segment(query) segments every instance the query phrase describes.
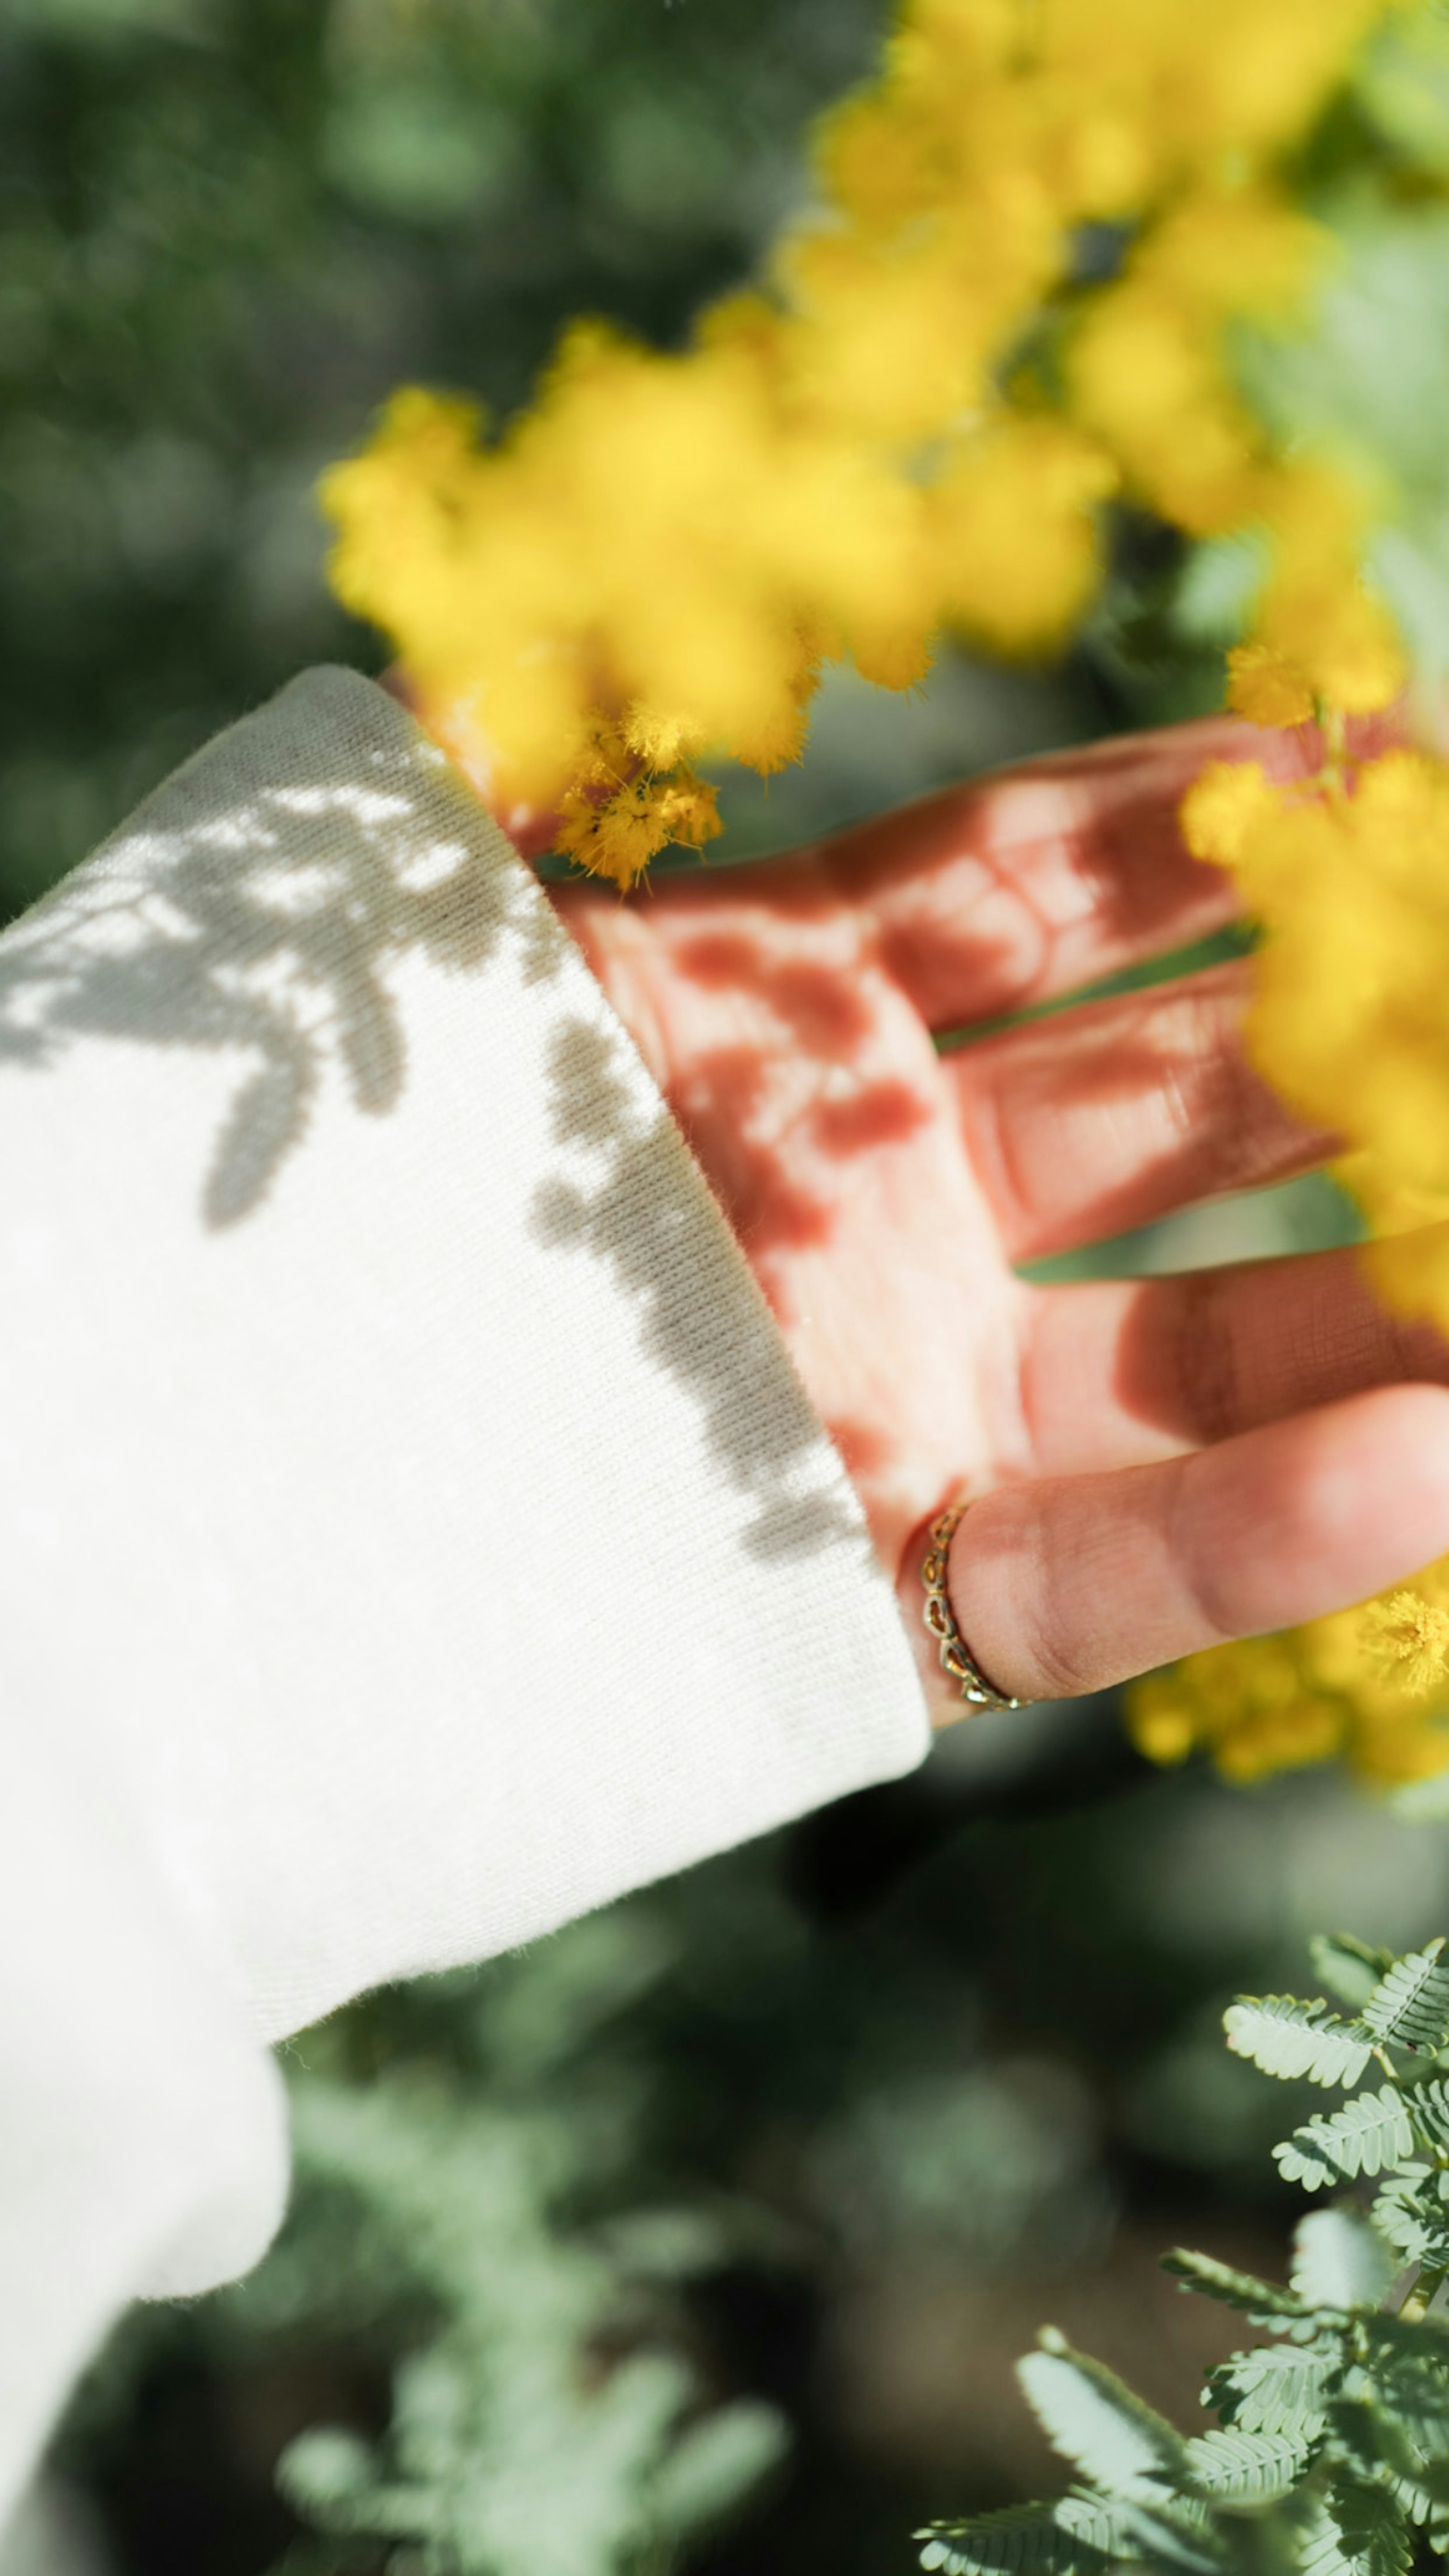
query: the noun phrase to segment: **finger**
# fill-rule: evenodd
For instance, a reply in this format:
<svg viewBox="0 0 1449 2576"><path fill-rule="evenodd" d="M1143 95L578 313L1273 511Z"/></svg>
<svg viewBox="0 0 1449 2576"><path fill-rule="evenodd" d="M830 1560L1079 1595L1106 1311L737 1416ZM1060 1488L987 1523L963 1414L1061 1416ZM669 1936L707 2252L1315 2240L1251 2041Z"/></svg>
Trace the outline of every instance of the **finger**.
<svg viewBox="0 0 1449 2576"><path fill-rule="evenodd" d="M973 1658L999 1691L1019 1697L1060 1697L1097 1689L1202 1648L1326 1615L1372 1595L1449 1549L1449 1392L1418 1387L1378 1390L1160 1464L1003 1489L968 1511L952 1541L947 1572L950 1601Z"/></svg>
<svg viewBox="0 0 1449 2576"><path fill-rule="evenodd" d="M1204 1198L1281 1179L1325 1160L1337 1145L1331 1134L1303 1129L1247 1062L1241 1041L1250 969L1238 962L1143 992L1121 996L987 1039L942 1061L942 1078L955 1101L970 1158L987 1192L1010 1258L1033 1257L1102 1239Z"/></svg>
<svg viewBox="0 0 1449 2576"><path fill-rule="evenodd" d="M1027 1452L1040 1474L1075 1474L1175 1455L1377 1386L1413 1383L1449 1385L1449 1345L1432 1326L1391 1316L1373 1297L1358 1252L1353 1248L1157 1278L1035 1290L1025 1309L1020 1383Z"/></svg>
<svg viewBox="0 0 1449 2576"><path fill-rule="evenodd" d="M1254 759L1285 780L1316 770L1322 755L1313 728L1268 733L1222 718L1105 742L979 779L852 830L813 855L834 890L859 906L872 926L880 958L934 1030L942 1030L1033 1004L1197 938L1233 919L1237 899L1223 871L1192 859L1181 837L1177 811L1187 787L1209 759Z"/></svg>

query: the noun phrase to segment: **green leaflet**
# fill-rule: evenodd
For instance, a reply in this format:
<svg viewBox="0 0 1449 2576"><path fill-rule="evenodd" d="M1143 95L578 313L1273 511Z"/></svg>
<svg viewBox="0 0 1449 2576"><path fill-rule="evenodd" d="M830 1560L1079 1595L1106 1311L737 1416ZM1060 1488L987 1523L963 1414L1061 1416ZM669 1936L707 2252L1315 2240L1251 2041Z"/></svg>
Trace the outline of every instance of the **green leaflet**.
<svg viewBox="0 0 1449 2576"><path fill-rule="evenodd" d="M1379 2403L1373 2387L1367 2385L1358 2396L1336 2400L1327 2411L1333 2455L1357 2474L1372 2482L1417 2482L1424 2465L1424 2457L1392 2412Z"/></svg>
<svg viewBox="0 0 1449 2576"><path fill-rule="evenodd" d="M1124 2524L1121 2508L1110 2504L1086 2490L1079 2490L1057 2501L1053 2509L1060 2530L1099 2556L1118 2557L1124 2554Z"/></svg>
<svg viewBox="0 0 1449 2576"><path fill-rule="evenodd" d="M1424 2167L1403 2167L1382 2189L1375 2204L1374 2225L1405 2263L1429 2261L1436 2266L1449 2259L1449 2211L1438 2200L1435 2175L1426 2177Z"/></svg>
<svg viewBox="0 0 1449 2576"><path fill-rule="evenodd" d="M1315 2497L1304 2532L1300 2564L1301 2576L1407 2576L1411 2552L1404 2519L1384 2489L1338 2479L1325 2493Z"/></svg>
<svg viewBox="0 0 1449 2576"><path fill-rule="evenodd" d="M1161 2258L1161 2268L1188 2287L1252 2317L1302 2317L1305 2313L1303 2303L1294 2291L1240 2271L1209 2256L1182 2248L1175 2248Z"/></svg>
<svg viewBox="0 0 1449 2576"><path fill-rule="evenodd" d="M1423 2142L1435 2150L1449 2148L1449 2085L1441 2077L1406 2086L1404 2098L1410 2117Z"/></svg>
<svg viewBox="0 0 1449 2576"><path fill-rule="evenodd" d="M1323 2002L1305 2003L1289 1996L1241 1997L1223 2015L1229 2048L1256 2064L1264 2072L1284 2079L1303 2078L1324 2086L1357 2083L1369 2061L1374 2040L1362 2022L1345 2022Z"/></svg>
<svg viewBox="0 0 1449 2576"><path fill-rule="evenodd" d="M1377 2091L1357 2095L1333 2113L1317 2115L1272 2150L1284 2181L1300 2181L1308 2191L1362 2174L1372 2176L1410 2155L1415 2141L1401 2094L1388 2083Z"/></svg>
<svg viewBox="0 0 1449 2576"><path fill-rule="evenodd" d="M1310 2307L1375 2309L1387 2293L1397 2268L1380 2235L1362 2212L1345 2206L1312 2210L1300 2222L1295 2234L1291 2279L1294 2292Z"/></svg>
<svg viewBox="0 0 1449 2576"><path fill-rule="evenodd" d="M1184 2517L1148 2513L1139 2508L1109 2506L1089 2495L1064 2497L1057 2505L1009 2508L956 2522L940 2522L917 2532L921 2568L948 2576L1100 2576L1112 2564L1147 2562L1169 2576L1217 2576L1217 2565Z"/></svg>
<svg viewBox="0 0 1449 2576"><path fill-rule="evenodd" d="M1257 2506L1277 2501L1298 2486L1313 2456L1316 2440L1304 2429L1294 2433L1244 2430L1236 2426L1191 2438L1186 2445L1189 2474L1195 2491L1209 2501L1224 2506Z"/></svg>
<svg viewBox="0 0 1449 2576"><path fill-rule="evenodd" d="M741 2399L714 2409L686 2430L657 2467L651 2486L655 2509L665 2530L685 2532L717 2521L741 2495L748 2494L788 2449L788 2437L777 2413L759 2400Z"/></svg>
<svg viewBox="0 0 1449 2576"><path fill-rule="evenodd" d="M1449 2036L1449 1964L1441 1960L1444 1944L1442 1937L1429 1944L1426 1949L1398 1960L1375 1989L1363 2009L1363 2023L1380 2041L1401 2047L1435 2049Z"/></svg>
<svg viewBox="0 0 1449 2576"><path fill-rule="evenodd" d="M1342 2365L1337 2355L1291 2345L1273 2345L1237 2355L1210 2376L1211 2397L1222 2422L1248 2432L1312 2435L1322 2426L1324 2401L1338 2381Z"/></svg>
<svg viewBox="0 0 1449 2576"><path fill-rule="evenodd" d="M1119 2506L1122 2539L1118 2558L1145 2564L1159 2576L1221 2576L1224 2562L1219 2529L1215 2528L1205 2507L1180 2497L1154 2508L1128 2501Z"/></svg>
<svg viewBox="0 0 1449 2576"><path fill-rule="evenodd" d="M1184 2471L1184 2439L1102 2364L1071 2351L1060 2338L1044 2336L1043 2348L1018 2364L1018 2374L1028 2400L1054 2446L1110 2497L1144 2503L1163 2501Z"/></svg>
<svg viewBox="0 0 1449 2576"><path fill-rule="evenodd" d="M1084 2514L1085 2523L1095 2521L1102 2530L1104 2545L1099 2546L1063 2521L1061 2507L1039 2505L1004 2509L962 2522L937 2524L913 2535L924 2543L919 2560L925 2570L941 2570L943 2576L1095 2576L1108 2564L1110 2552L1105 2544L1117 2537L1100 2515Z"/></svg>
<svg viewBox="0 0 1449 2576"><path fill-rule="evenodd" d="M1375 2376L1382 2399L1398 2425L1424 2458L1442 2463L1449 2459L1449 2366L1405 2353L1379 2363Z"/></svg>

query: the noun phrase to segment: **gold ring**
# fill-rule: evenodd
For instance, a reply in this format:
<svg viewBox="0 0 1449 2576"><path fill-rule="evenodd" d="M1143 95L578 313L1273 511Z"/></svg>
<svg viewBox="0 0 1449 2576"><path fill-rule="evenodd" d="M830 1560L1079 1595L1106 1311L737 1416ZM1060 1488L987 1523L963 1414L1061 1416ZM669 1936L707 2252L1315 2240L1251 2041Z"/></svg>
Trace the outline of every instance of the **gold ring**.
<svg viewBox="0 0 1449 2576"><path fill-rule="evenodd" d="M964 1499L944 1509L929 1526L930 1546L920 1572L926 1596L923 1618L925 1626L937 1642L942 1669L959 1687L961 1699L971 1708L982 1711L1017 1710L1033 1704L1028 1700L1003 1694L990 1683L972 1657L954 1617L946 1587L946 1569L951 1538L970 1506Z"/></svg>

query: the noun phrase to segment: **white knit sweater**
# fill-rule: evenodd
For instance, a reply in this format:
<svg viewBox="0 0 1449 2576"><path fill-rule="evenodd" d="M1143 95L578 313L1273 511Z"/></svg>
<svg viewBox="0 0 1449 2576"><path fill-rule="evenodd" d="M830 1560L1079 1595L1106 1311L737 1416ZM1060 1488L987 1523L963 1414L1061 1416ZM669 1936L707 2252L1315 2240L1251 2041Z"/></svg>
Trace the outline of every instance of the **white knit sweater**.
<svg viewBox="0 0 1449 2576"><path fill-rule="evenodd" d="M0 2523L79 2364L129 2297L200 2289L251 2265L279 2222L288 2183L283 2097L265 2045L378 1981L479 1958L922 1757L928 1733L909 1649L852 1493L715 1203L624 1033L526 868L410 718L369 682L319 670L202 752L0 946Z"/></svg>

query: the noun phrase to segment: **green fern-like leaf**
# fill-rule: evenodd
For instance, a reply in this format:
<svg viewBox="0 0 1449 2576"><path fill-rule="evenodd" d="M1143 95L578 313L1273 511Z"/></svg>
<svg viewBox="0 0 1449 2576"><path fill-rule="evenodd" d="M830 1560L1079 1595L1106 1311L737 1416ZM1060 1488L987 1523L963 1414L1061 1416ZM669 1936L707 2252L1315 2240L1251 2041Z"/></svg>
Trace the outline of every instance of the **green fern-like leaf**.
<svg viewBox="0 0 1449 2576"><path fill-rule="evenodd" d="M1406 2085L1404 2095L1406 2107L1422 2143L1434 2150L1449 2148L1449 2085L1443 2078L1432 2078L1425 2081Z"/></svg>
<svg viewBox="0 0 1449 2576"><path fill-rule="evenodd" d="M1082 2488L1058 2500L1053 2509L1061 2530L1084 2545L1089 2550L1107 2558L1125 2555L1124 2526L1121 2508Z"/></svg>
<svg viewBox="0 0 1449 2576"><path fill-rule="evenodd" d="M1186 2439L1104 2367L1049 2332L1019 2371L1026 2394L1055 2448L1089 2483L1062 2504L976 2518L923 2533L925 2567L944 2576L1110 2576L1133 2567L1149 2576L1409 2576L1416 2545L1449 2556L1449 2317L1386 2305L1406 2255L1437 2272L1449 2250L1449 2080L1432 2063L1322 2109L1273 2150L1281 2175L1309 2190L1384 2175L1372 2211L1346 2202L1309 2210L1296 2231L1290 2284L1278 2284L1183 2248L1166 2255L1163 2267L1180 2282L1272 2330L1272 2343L1236 2354L1212 2373L1203 2399L1219 2410L1216 2428ZM1270 2074L1350 2085L1384 2048L1449 2053L1449 1961L1442 1941L1399 1961L1341 1934L1314 1952L1326 1983L1363 2011L1357 2022L1293 1997L1240 1998L1226 2017L1230 2046Z"/></svg>
<svg viewBox="0 0 1449 2576"><path fill-rule="evenodd" d="M1184 2439L1101 2363L1073 2352L1061 2338L1047 2330L1041 2348L1018 2365L1018 2374L1030 2404L1054 2446L1109 2497L1147 2503L1162 2501L1184 2474Z"/></svg>
<svg viewBox="0 0 1449 2576"><path fill-rule="evenodd" d="M1376 2386L1366 2386L1356 2401L1339 2401L1329 2408L1328 2452L1361 2479L1386 2488L1412 2525L1423 2529L1449 2506L1449 2459L1445 2455L1445 2420L1442 2396L1437 2415L1428 2411L1418 2428L1424 2438L1417 2440L1386 2385L1380 2380Z"/></svg>
<svg viewBox="0 0 1449 2576"><path fill-rule="evenodd" d="M1413 2152L1414 2138L1402 2096L1393 2085L1385 2085L1378 2091L1359 2094L1331 2113L1317 2115L1272 2150L1284 2180L1300 2182L1309 2191L1362 2174L1372 2176L1399 2163Z"/></svg>
<svg viewBox="0 0 1449 2576"><path fill-rule="evenodd" d="M1190 2439L1186 2446L1190 2479L1197 2494L1219 2506L1259 2506L1277 2501L1299 2486L1315 2455L1316 2441L1306 2433L1252 2432L1234 2426Z"/></svg>
<svg viewBox="0 0 1449 2576"><path fill-rule="evenodd" d="M1327 2411L1333 2456L1364 2480L1396 2486L1416 2482L1424 2466L1424 2453L1411 2439L1395 2410L1381 2402L1381 2392L1365 2381L1354 2396L1335 2400Z"/></svg>
<svg viewBox="0 0 1449 2576"><path fill-rule="evenodd" d="M1102 2546L1062 2522L1059 2508L1037 2504L989 2513L960 2522L935 2524L913 2536L924 2544L919 2558L922 2569L940 2571L942 2576L1096 2576L1108 2565L1117 2533L1104 2526ZM1105 2516L1097 2515L1098 2525L1105 2525Z"/></svg>
<svg viewBox="0 0 1449 2576"><path fill-rule="evenodd" d="M1436 2363L1428 2354L1404 2353L1380 2358L1374 2376L1384 2405L1391 2410L1394 2419L1425 2460L1444 2462L1449 2459L1449 2363Z"/></svg>
<svg viewBox="0 0 1449 2576"><path fill-rule="evenodd" d="M1372 2054L1373 2038L1362 2022L1345 2022L1321 2001L1309 2003L1287 1996L1239 1997L1223 2016L1229 2047L1268 2074L1284 2079L1306 2079L1324 2086L1357 2083Z"/></svg>
<svg viewBox="0 0 1449 2576"><path fill-rule="evenodd" d="M1116 2554L1118 2561L1147 2567L1156 2576L1224 2576L1231 2563L1222 2546L1222 2529L1205 2503L1179 2495L1155 2507L1126 2500L1119 2505L1121 2544Z"/></svg>
<svg viewBox="0 0 1449 2576"><path fill-rule="evenodd" d="M1406 2516L1384 2488L1336 2479L1327 2492L1314 2498L1301 2540L1300 2576L1407 2576L1412 2551Z"/></svg>
<svg viewBox="0 0 1449 2576"><path fill-rule="evenodd" d="M1449 2206L1440 2194L1443 2177L1437 2168L1411 2160L1383 2185L1374 2203L1374 2225L1403 2262L1426 2262L1437 2269L1449 2262Z"/></svg>
<svg viewBox="0 0 1449 2576"><path fill-rule="evenodd" d="M1323 2427L1325 2401L1337 2384L1343 2366L1339 2353L1277 2344L1235 2355L1210 2376L1210 2395L1223 2423L1245 2431L1311 2438Z"/></svg>
<svg viewBox="0 0 1449 2576"><path fill-rule="evenodd" d="M1361 1942L1351 1934L1314 1935L1309 1944L1311 1962L1320 1981L1354 2012L1358 2013L1394 1963L1393 1952Z"/></svg>
<svg viewBox="0 0 1449 2576"><path fill-rule="evenodd" d="M1243 2272L1212 2257L1184 2248L1175 2248L1160 2258L1161 2268L1186 2287L1256 2319L1302 2318L1305 2314L1303 2303L1292 2290Z"/></svg>
<svg viewBox="0 0 1449 2576"><path fill-rule="evenodd" d="M1442 1960L1443 1938L1431 1942L1422 1952L1409 1954L1394 1963L1363 2007L1363 2022L1380 2042L1413 2049L1436 2049L1449 2035L1449 1963Z"/></svg>

